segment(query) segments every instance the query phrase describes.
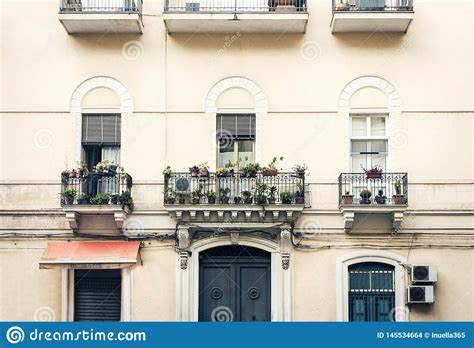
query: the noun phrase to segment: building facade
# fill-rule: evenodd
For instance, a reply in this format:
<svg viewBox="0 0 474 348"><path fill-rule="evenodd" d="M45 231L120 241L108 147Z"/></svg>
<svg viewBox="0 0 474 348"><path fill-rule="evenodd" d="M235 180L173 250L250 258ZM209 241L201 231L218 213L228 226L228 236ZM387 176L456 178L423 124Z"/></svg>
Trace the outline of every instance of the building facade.
<svg viewBox="0 0 474 348"><path fill-rule="evenodd" d="M9 0L1 3L0 184L0 321L45 320L210 321L473 321L473 172L472 5L471 1L347 0L62 0L41 2Z"/></svg>

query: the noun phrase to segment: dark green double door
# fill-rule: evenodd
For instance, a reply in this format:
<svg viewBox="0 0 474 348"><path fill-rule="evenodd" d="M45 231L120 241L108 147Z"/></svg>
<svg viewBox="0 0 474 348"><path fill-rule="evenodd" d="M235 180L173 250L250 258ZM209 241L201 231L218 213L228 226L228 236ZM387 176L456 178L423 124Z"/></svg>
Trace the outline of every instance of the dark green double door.
<svg viewBox="0 0 474 348"><path fill-rule="evenodd" d="M199 321L271 321L271 264L270 253L255 248L235 246L227 246L210 249L200 254L200 266L199 277L200 283L199 306Z"/></svg>

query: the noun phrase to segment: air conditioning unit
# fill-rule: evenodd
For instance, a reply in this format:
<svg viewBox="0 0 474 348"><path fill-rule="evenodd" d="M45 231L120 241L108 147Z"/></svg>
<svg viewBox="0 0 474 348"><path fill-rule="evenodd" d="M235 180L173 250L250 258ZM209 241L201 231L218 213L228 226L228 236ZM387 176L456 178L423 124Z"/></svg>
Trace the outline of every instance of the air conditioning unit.
<svg viewBox="0 0 474 348"><path fill-rule="evenodd" d="M408 291L407 297L408 299L408 303L413 304L427 304L434 303L435 301L434 290L434 286L430 285L426 286L409 286Z"/></svg>
<svg viewBox="0 0 474 348"><path fill-rule="evenodd" d="M411 280L413 284L428 283L435 283L437 280L437 267L432 265L412 265L411 268Z"/></svg>

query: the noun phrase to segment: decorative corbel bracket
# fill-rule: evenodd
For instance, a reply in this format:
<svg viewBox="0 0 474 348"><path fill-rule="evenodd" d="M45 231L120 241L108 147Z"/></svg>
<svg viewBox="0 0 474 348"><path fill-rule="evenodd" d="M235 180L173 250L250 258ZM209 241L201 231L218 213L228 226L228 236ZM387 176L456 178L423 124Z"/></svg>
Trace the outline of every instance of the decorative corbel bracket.
<svg viewBox="0 0 474 348"><path fill-rule="evenodd" d="M190 237L189 228L190 227L181 225L182 226L178 226L177 234L178 240L178 244L180 249L179 254L179 258L180 268L185 271L188 267L188 261L189 253L182 249L186 249L189 248L190 244Z"/></svg>
<svg viewBox="0 0 474 348"><path fill-rule="evenodd" d="M395 231L399 231L403 222L404 214L403 212L393 212L392 215L392 226L394 230Z"/></svg>
<svg viewBox="0 0 474 348"><path fill-rule="evenodd" d="M346 233L350 233L352 229L355 217L355 213L353 212L344 212L343 215L344 225L344 229Z"/></svg>
<svg viewBox="0 0 474 348"><path fill-rule="evenodd" d="M283 270L288 270L290 266L290 251L292 246L291 235L291 228L290 226L285 224L286 225L281 226L280 231L280 250Z"/></svg>
<svg viewBox="0 0 474 348"><path fill-rule="evenodd" d="M78 229L79 220L80 216L78 213L74 212L66 212L66 219L69 224L70 228L74 231L77 231Z"/></svg>

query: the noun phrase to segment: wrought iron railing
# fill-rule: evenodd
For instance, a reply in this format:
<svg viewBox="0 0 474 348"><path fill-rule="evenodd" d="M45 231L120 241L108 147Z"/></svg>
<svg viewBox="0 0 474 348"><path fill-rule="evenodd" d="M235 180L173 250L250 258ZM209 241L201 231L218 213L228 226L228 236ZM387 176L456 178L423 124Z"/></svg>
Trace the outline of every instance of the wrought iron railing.
<svg viewBox="0 0 474 348"><path fill-rule="evenodd" d="M348 11L353 12L376 12L399 11L406 11L410 12L413 11L413 0L333 0L333 11L338 12Z"/></svg>
<svg viewBox="0 0 474 348"><path fill-rule="evenodd" d="M365 173L342 173L339 177L339 205L358 204L362 204L382 205L386 204L397 205L404 205L408 204L408 173L383 173L368 175Z"/></svg>
<svg viewBox="0 0 474 348"><path fill-rule="evenodd" d="M165 0L165 12L247 12L253 12L284 11L307 11L307 0Z"/></svg>
<svg viewBox="0 0 474 348"><path fill-rule="evenodd" d="M276 204L305 204L305 178L304 173L286 172L288 173L279 173L275 176L265 176L261 173L251 177L245 176L241 174L236 174L229 176L219 176L214 173L210 173L206 176L198 175L194 176L187 172L185 173L172 173L165 177L164 194L164 204L255 204L259 205Z"/></svg>
<svg viewBox="0 0 474 348"><path fill-rule="evenodd" d="M101 12L108 12L115 13L113 12L126 13L135 13L142 14L143 0L60 0L60 12L69 12L73 13L82 12Z"/></svg>
<svg viewBox="0 0 474 348"><path fill-rule="evenodd" d="M131 193L132 183L132 177L125 173L118 173L114 175L107 175L92 173L85 176L66 177L62 176L61 179L62 186L61 191L61 205L83 205L90 204L94 205L111 204L119 204L120 197L123 197L124 192Z"/></svg>

